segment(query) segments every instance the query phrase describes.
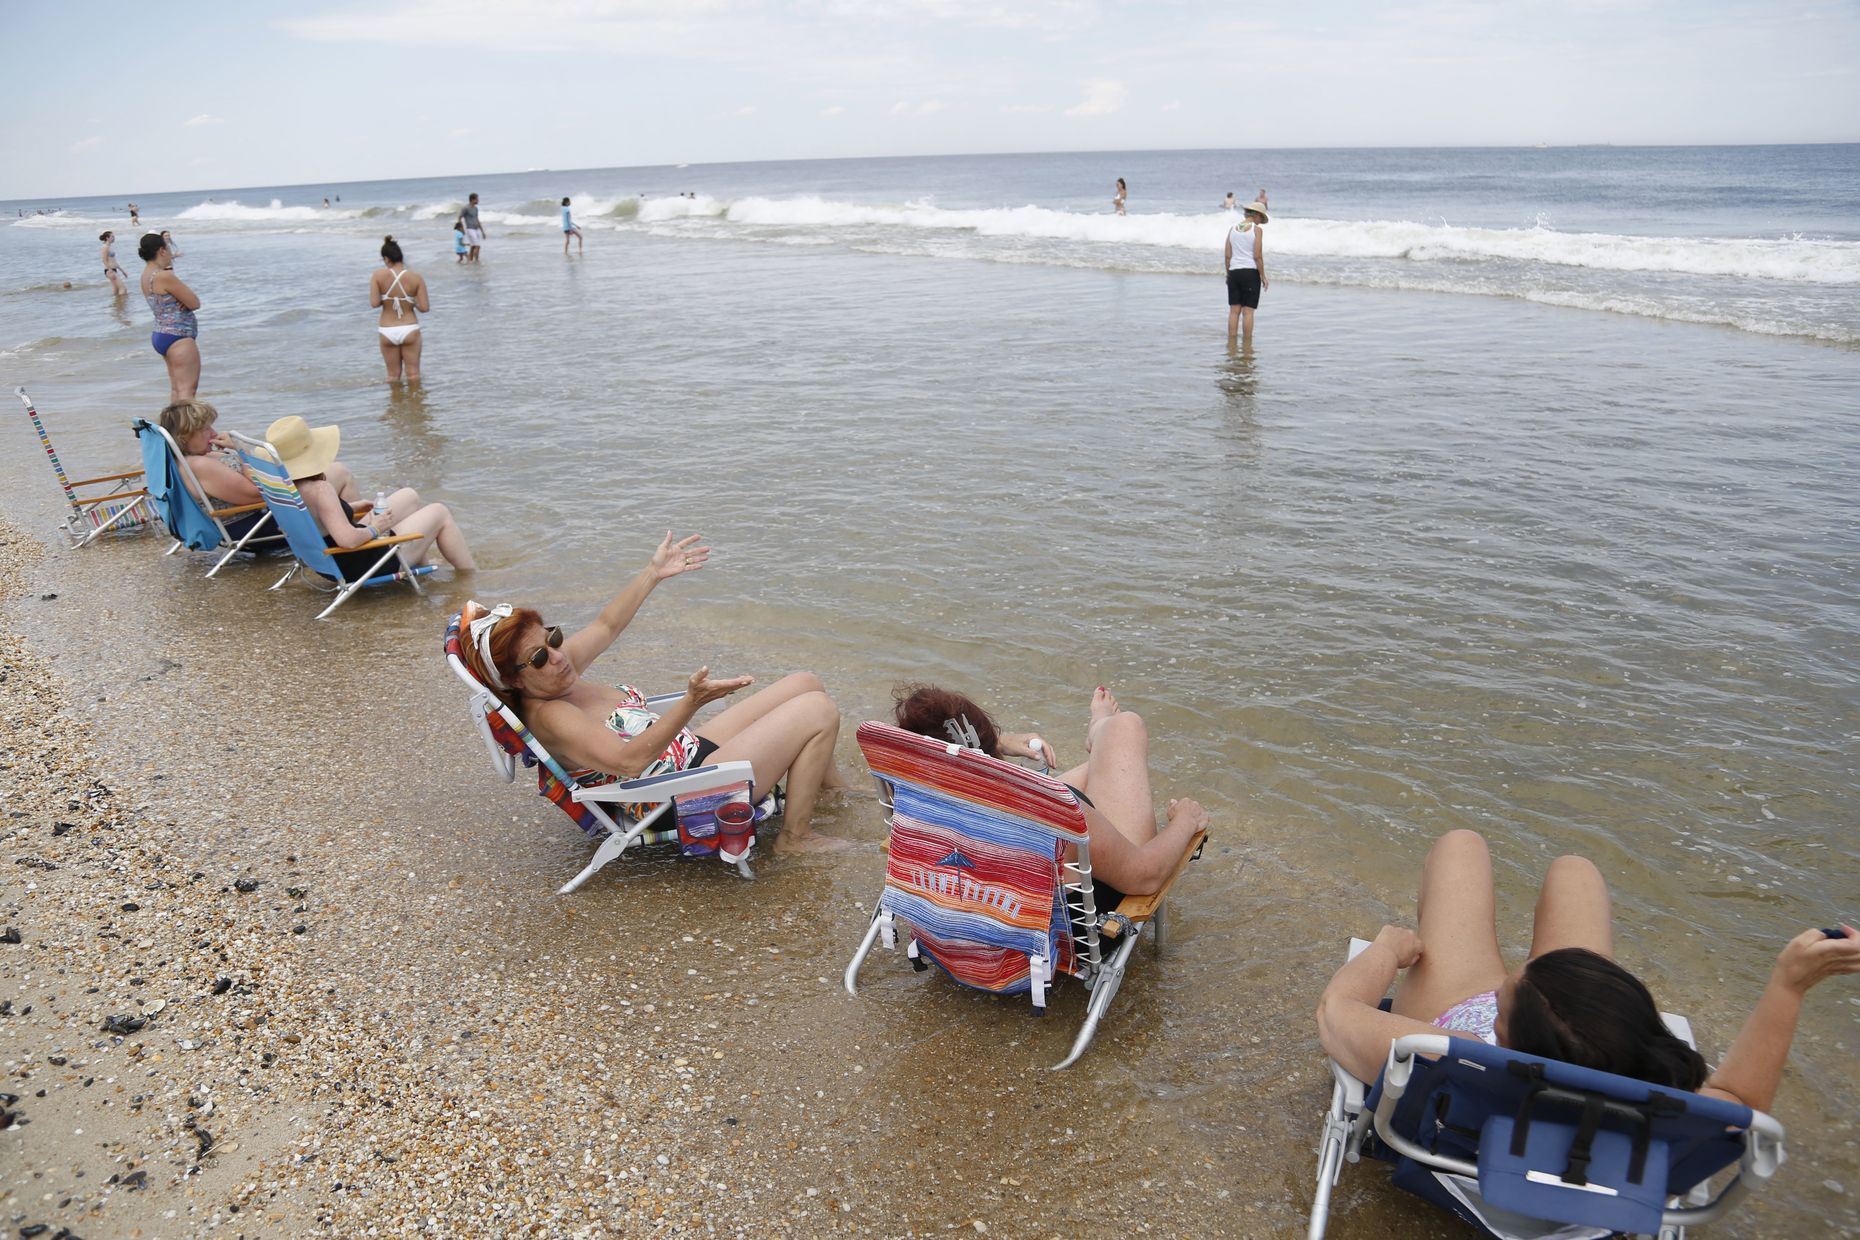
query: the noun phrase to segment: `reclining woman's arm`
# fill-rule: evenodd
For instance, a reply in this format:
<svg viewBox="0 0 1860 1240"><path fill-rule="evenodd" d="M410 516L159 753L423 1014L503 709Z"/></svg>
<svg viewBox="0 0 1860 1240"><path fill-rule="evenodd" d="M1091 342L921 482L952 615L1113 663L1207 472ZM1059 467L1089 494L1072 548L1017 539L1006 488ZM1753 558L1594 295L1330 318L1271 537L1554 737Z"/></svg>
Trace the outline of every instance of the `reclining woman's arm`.
<svg viewBox="0 0 1860 1240"><path fill-rule="evenodd" d="M532 703L526 720L543 744L573 767L597 770L626 779L636 778L664 752L702 706L749 685L754 677L739 677L720 680L711 679L707 668L701 668L690 676L685 694L643 731L626 740L566 701L554 700Z"/></svg>
<svg viewBox="0 0 1860 1240"><path fill-rule="evenodd" d="M1819 982L1833 975L1860 972L1860 932L1844 926L1846 938L1832 939L1819 929L1808 930L1789 942L1779 956L1760 999L1724 1059L1699 1092L1737 1102L1761 1111L1769 1111L1782 1075L1806 993Z"/></svg>
<svg viewBox="0 0 1860 1240"><path fill-rule="evenodd" d="M1379 1005L1400 971L1414 965L1422 955L1422 941L1414 931L1385 925L1371 945L1339 969L1325 988L1317 1012L1321 1044L1328 1055L1359 1080L1373 1083L1383 1066L1396 1038L1411 1033L1441 1033L1440 1029L1420 1021L1379 1010Z"/></svg>
<svg viewBox="0 0 1860 1240"><path fill-rule="evenodd" d="M564 639L563 649L578 673L582 672L613 644L635 616L647 597L661 580L703 567L710 553L708 548L695 546L702 536L694 535L675 542L669 530L647 565L638 572L591 624Z"/></svg>

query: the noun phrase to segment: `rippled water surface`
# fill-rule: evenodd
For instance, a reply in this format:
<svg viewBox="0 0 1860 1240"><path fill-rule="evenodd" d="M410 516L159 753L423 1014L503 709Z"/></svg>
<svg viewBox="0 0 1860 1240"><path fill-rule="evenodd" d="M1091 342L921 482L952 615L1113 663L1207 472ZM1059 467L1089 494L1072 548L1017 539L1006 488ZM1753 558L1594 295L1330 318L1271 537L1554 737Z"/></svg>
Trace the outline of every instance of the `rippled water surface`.
<svg viewBox="0 0 1860 1240"><path fill-rule="evenodd" d="M373 248L355 228L199 226L179 266L202 292L203 393L242 431L289 412L338 423L364 488L409 482L457 510L485 565L469 594L540 601L552 621L579 622L634 570L666 527L703 532L718 554L704 574L668 585L606 667L616 678L672 680L700 662L726 673L818 669L853 722L882 714L894 682L928 678L964 688L1078 756L1090 688L1107 683L1151 723L1158 795L1196 794L1215 814L1215 844L1182 885L1176 953L1131 979L1090 1070L1143 1113L1240 1148L1271 1186L1260 1227L1291 1228L1304 1204L1321 1093L1311 1007L1346 938L1405 915L1422 853L1441 830L1474 826L1494 842L1507 944L1526 943L1533 877L1559 852L1590 854L1614 883L1623 955L1668 1006L1693 1013L1709 1058L1723 1051L1788 934L1860 914L1856 562L1860 353L1805 339L1491 297L1274 281L1252 350L1228 347L1220 285L1212 276L896 253L687 230L591 229L586 258L565 260L545 229L496 228L482 267L461 270L429 243L417 262L433 286L423 392L393 392L382 381L365 290ZM0 227L0 379L29 387L74 474L134 455L124 422L158 409L166 387L139 304L115 309L101 286L51 290L22 272L56 231ZM1804 1140L1744 1235L1859 1226L1860 987L1832 983L1814 997L1778 1113ZM426 600L363 597L327 626L267 598L280 640L331 652L360 632L385 647L436 650L444 618L469 591L442 576ZM908 973L868 1005L821 1018L902 1038L914 1015L990 1021L967 1001L922 997ZM9 510L48 518L57 494L23 417L11 414L4 465ZM472 743L434 655L434 676L404 691L430 710L430 743L464 763ZM546 805L486 783L498 813L535 814L533 865L571 864ZM201 599L257 599L262 570L212 584L137 564ZM834 899L877 893L879 858L862 852L832 882ZM816 948L826 969L852 950L860 913L847 907ZM1411 1216L1368 1192L1348 1201L1357 1225ZM1054 1059L1067 1031L1050 1022L1028 1038L1014 1053ZM1162 1022L1176 1054L1123 1041Z"/></svg>

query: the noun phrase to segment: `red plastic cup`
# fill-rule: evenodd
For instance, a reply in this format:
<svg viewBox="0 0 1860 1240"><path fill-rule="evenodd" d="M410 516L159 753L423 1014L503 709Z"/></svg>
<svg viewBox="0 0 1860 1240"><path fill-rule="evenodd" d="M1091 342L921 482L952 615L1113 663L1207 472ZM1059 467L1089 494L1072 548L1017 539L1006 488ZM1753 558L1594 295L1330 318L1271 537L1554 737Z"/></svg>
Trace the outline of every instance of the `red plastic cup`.
<svg viewBox="0 0 1860 1240"><path fill-rule="evenodd" d="M749 802L732 800L719 805L714 812L718 831L718 847L721 858L727 862L734 862L746 855L753 843L754 833L754 808Z"/></svg>

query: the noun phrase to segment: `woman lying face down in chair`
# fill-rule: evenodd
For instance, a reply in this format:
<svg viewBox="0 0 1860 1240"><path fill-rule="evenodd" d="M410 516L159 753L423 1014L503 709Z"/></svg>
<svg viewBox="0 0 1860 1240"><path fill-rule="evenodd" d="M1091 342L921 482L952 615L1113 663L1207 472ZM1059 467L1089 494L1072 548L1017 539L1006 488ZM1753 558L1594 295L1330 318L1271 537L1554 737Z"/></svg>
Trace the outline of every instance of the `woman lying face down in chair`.
<svg viewBox="0 0 1860 1240"><path fill-rule="evenodd" d="M764 797L785 775L788 781L783 824L773 846L776 853L841 849L848 842L814 832L811 821L819 792L847 787L833 760L841 716L813 673L794 673L726 709L694 731L689 725L699 708L750 686L754 677L713 678L706 666L690 675L684 696L661 715L651 711L637 689L605 685L582 675L617 640L660 581L703 567L710 553L695 536L675 541L669 531L647 564L589 626L566 636L562 628L547 626L536 610L504 605L471 624L464 656L470 670L515 710L542 743L569 767L596 773L588 784L635 778L724 761L749 761L754 771L753 801Z"/></svg>
<svg viewBox="0 0 1860 1240"><path fill-rule="evenodd" d="M1508 973L1497 942L1493 873L1485 840L1473 830L1455 830L1438 839L1425 861L1418 901L1419 932L1386 925L1371 946L1333 975L1318 1008L1319 1033L1326 1052L1360 1080L1374 1081L1395 1039L1414 1032L1478 1038L1516 1051L1769 1110L1779 1082L1806 992L1827 976L1860 972L1860 932L1808 930L1784 945L1760 1000L1718 1068L1712 1072L1698 1053L1668 1031L1646 986L1614 961L1609 894L1599 869L1585 858L1564 855L1550 865L1538 899L1529 958L1521 969ZM1376 1007L1389 985L1405 969L1388 1013Z"/></svg>
<svg viewBox="0 0 1860 1240"><path fill-rule="evenodd" d="M910 685L898 690L894 715L899 727L939 740L955 741L998 758L1030 757L1048 767L1077 793L1086 817L1097 907L1115 908L1117 895L1149 895L1161 890L1176 869L1195 834L1209 823L1204 808L1191 799L1169 801L1167 825L1157 832L1147 763L1148 729L1138 714L1121 710L1115 698L1102 686L1096 689L1090 703L1085 762L1061 773L1052 744L1032 733L1002 733L987 712L965 696L929 685Z"/></svg>

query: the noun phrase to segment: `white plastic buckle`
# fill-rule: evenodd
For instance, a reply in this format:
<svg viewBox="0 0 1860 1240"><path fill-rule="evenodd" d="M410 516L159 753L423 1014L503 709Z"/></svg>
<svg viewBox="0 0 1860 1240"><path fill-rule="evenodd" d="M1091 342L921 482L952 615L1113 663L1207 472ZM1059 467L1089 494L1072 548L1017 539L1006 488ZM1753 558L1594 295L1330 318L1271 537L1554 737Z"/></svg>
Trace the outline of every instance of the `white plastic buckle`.
<svg viewBox="0 0 1860 1240"><path fill-rule="evenodd" d="M1045 956L1030 956L1029 961L1031 998L1033 1006L1038 1009L1044 1009L1046 1005L1046 996L1047 986L1052 977L1051 964Z"/></svg>
<svg viewBox="0 0 1860 1240"><path fill-rule="evenodd" d="M889 910L881 909L877 919L879 923L882 943L887 950L895 950L897 943L897 938L894 919ZM913 940L911 949L914 956L915 950L915 941Z"/></svg>

